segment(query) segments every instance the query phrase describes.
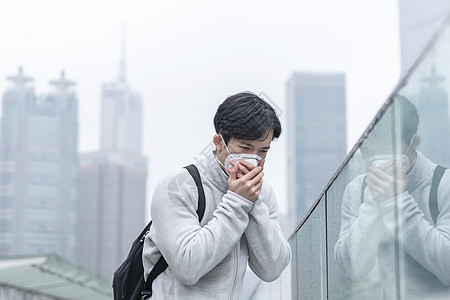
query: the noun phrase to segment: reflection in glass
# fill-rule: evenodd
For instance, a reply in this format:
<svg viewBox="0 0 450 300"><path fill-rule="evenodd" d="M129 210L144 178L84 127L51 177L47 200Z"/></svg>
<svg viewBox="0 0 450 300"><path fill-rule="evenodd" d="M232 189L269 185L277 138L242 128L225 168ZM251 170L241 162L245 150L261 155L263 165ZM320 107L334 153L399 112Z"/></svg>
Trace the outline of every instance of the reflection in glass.
<svg viewBox="0 0 450 300"><path fill-rule="evenodd" d="M444 168L450 168L450 116L449 112L450 70L450 15L445 30L440 32L399 85L358 144L358 149L351 152L349 156L329 186L325 187L324 196L291 238L292 299L408 299L450 299L450 171Z"/></svg>
<svg viewBox="0 0 450 300"><path fill-rule="evenodd" d="M445 173L439 185L439 194L431 192L436 165L419 151L420 137L417 133L419 117L415 106L404 97L398 96L361 146L361 153L365 163L366 174L357 177L346 187L342 201L341 230L334 251L336 261L348 276L355 282L371 280L379 268L382 287L379 291L373 290L376 299L428 299L432 296L442 300L450 298L450 238L450 184L450 173ZM433 202L437 202L439 209L435 209Z"/></svg>
<svg viewBox="0 0 450 300"><path fill-rule="evenodd" d="M426 73L420 76L421 82L420 90L417 97L412 96L416 101L421 120L419 129L419 133L422 137L421 152L434 162L450 167L450 155L447 154L450 147L450 126L448 96L445 86L447 79L442 73L438 72L436 67L433 63L429 70L425 69Z"/></svg>

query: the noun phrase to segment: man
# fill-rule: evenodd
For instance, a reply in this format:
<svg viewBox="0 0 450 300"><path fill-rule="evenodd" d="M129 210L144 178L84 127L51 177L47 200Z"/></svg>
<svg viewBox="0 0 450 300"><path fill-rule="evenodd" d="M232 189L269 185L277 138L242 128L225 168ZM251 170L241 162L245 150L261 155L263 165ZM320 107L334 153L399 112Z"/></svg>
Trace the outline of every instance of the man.
<svg viewBox="0 0 450 300"><path fill-rule="evenodd" d="M200 224L196 212L198 204L198 191L193 179L185 169L181 169L170 175L157 186L152 199L151 211L153 224L149 233L146 237L143 251L144 277L146 278L162 253L169 267L153 281L153 299L238 299L240 294L247 265L264 281L272 281L278 278L291 259L289 243L284 239L279 225L277 202L273 191L267 183L263 181L265 159L272 141L280 136L281 132L280 122L273 108L266 102L253 93L246 92L230 96L219 106L214 118L215 134L212 139L216 149L208 154L206 158L196 165L200 173L206 199L205 214Z"/></svg>
<svg viewBox="0 0 450 300"><path fill-rule="evenodd" d="M444 173L437 190L437 215L433 217L433 213L430 208L430 191L436 164L429 160L417 150L421 140L417 132L419 120L417 111L413 104L403 97L398 96L383 117L376 125L360 149L366 165L367 174L356 177L346 188L343 196L340 235L334 249L335 259L348 276L355 281L365 281L374 269L379 269L379 277L382 282L381 295L373 297L379 299L450 299L450 172ZM393 140L398 141L396 146Z"/></svg>

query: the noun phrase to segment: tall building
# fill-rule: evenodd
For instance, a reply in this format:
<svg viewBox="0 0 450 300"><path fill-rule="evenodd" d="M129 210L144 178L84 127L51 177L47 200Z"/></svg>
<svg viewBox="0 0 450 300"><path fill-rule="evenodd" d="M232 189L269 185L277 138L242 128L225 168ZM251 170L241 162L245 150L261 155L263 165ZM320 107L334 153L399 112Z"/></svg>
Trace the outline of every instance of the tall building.
<svg viewBox="0 0 450 300"><path fill-rule="evenodd" d="M111 280L114 271L126 257L133 241L140 232L146 223L146 197L147 159L141 154L142 140L142 105L140 96L132 90L126 80L125 71L125 61L122 57L120 64L120 75L117 80L103 85L101 127L101 149L96 152L85 153L80 155L80 167L78 221L78 236L77 259L80 265L106 279Z"/></svg>
<svg viewBox="0 0 450 300"><path fill-rule="evenodd" d="M433 161L450 168L450 158L447 150L450 146L450 125L448 97L447 91L450 87L450 70L446 68L444 62L440 63L438 59L430 59L430 55L437 55L432 53L421 63L426 72L421 72L409 79L415 81L415 89L409 91L406 95L417 107L420 119L418 131L421 138L420 151ZM402 73L406 72L418 58L421 51L431 40L450 12L450 0L430 0L426 1L414 0L400 0L399 5ZM443 147L435 147L436 143Z"/></svg>
<svg viewBox="0 0 450 300"><path fill-rule="evenodd" d="M114 271L126 257L133 241L145 225L147 159L140 154L118 151L100 151L89 153L85 153L80 156L80 193L78 227L79 236L78 251L78 263L85 268L107 280L111 279Z"/></svg>
<svg viewBox="0 0 450 300"><path fill-rule="evenodd" d="M123 51L120 66L119 78L115 81L103 84L102 93L101 133L101 149L106 150L118 150L127 151L135 153L141 153L142 147L142 102L140 94L132 90L126 80L126 63L124 57L124 49Z"/></svg>
<svg viewBox="0 0 450 300"><path fill-rule="evenodd" d="M77 122L78 100L72 88L74 82L68 81L63 71L60 79L49 82L55 89L47 96L35 97L31 78L24 75L20 67L18 74L6 78L14 84L4 92L3 99L3 109L1 133L0 178L0 256L55 252L72 261L75 260L77 183L78 171L77 138L78 128Z"/></svg>
<svg viewBox="0 0 450 300"><path fill-rule="evenodd" d="M292 214L291 219L294 224L299 224L336 170L346 154L346 100L345 74L309 73L294 73L287 82L287 128L288 140L287 144L288 164L288 200L289 210Z"/></svg>
<svg viewBox="0 0 450 300"><path fill-rule="evenodd" d="M450 1L446 0L399 0L400 35L401 49L401 65L402 73L408 72L408 70L416 60L421 52L430 40L434 33L450 10Z"/></svg>

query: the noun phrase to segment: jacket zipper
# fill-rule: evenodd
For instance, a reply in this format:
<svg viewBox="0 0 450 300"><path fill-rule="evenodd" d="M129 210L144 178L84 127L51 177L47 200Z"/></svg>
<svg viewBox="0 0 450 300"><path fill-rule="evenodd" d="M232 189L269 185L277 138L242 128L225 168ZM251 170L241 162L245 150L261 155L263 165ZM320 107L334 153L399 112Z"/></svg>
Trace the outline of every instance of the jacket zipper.
<svg viewBox="0 0 450 300"><path fill-rule="evenodd" d="M231 287L229 299L232 300L233 294L234 291L237 278L238 268L238 248L237 250L238 245L235 245L234 249L235 257L235 267L232 284Z"/></svg>

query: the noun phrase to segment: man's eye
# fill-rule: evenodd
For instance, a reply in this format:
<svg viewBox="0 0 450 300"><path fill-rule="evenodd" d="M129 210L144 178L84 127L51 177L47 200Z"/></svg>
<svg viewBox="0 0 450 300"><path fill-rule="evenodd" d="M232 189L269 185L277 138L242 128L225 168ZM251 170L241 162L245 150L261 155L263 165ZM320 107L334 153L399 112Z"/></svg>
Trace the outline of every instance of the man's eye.
<svg viewBox="0 0 450 300"><path fill-rule="evenodd" d="M240 147L242 149L247 150L251 149L249 147L241 146Z"/></svg>

